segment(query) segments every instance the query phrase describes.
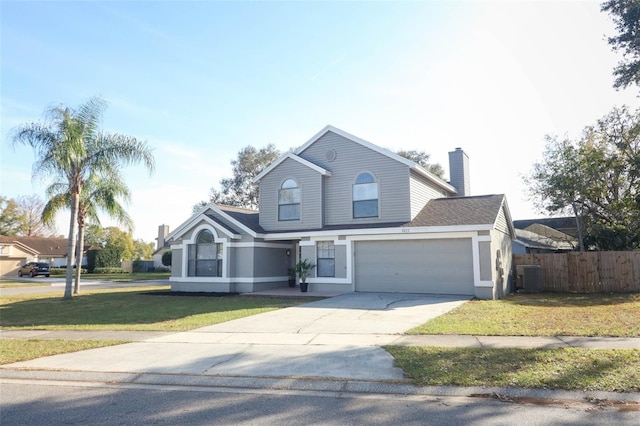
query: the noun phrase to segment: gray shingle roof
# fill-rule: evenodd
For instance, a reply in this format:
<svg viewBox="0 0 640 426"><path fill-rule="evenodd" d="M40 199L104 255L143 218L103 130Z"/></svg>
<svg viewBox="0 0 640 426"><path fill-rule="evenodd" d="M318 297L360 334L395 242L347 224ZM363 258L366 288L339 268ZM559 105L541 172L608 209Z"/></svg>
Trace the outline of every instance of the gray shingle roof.
<svg viewBox="0 0 640 426"><path fill-rule="evenodd" d="M382 228L407 226L409 227L446 226L473 225L494 225L505 197L503 194L494 195L442 198L430 200L413 220L407 223L398 222L388 223L329 225L318 228L302 229L295 232L311 232L337 230ZM269 233L274 234L292 232L287 230L267 232L259 224L259 211L223 205L215 205L222 211L256 233ZM227 224L224 224L226 228L235 233L239 233ZM207 215L211 218L219 222L214 216Z"/></svg>
<svg viewBox="0 0 640 426"><path fill-rule="evenodd" d="M0 236L0 241L5 243L18 242L34 250L44 256L56 256L63 257L67 255L67 248L68 240L64 238L27 237L14 236L14 237ZM91 247L88 245L84 245L84 250L85 252Z"/></svg>
<svg viewBox="0 0 640 426"><path fill-rule="evenodd" d="M416 216L407 226L416 227L439 226L476 225L492 225L494 224L502 206L505 196L502 194L490 195L462 197L441 198L430 200Z"/></svg>
<svg viewBox="0 0 640 426"><path fill-rule="evenodd" d="M526 230L516 229L517 241L526 247L530 248L541 249L552 251L573 251L577 246L577 240L570 240L562 241L551 238ZM568 234L567 238L571 238Z"/></svg>
<svg viewBox="0 0 640 426"><path fill-rule="evenodd" d="M224 205L215 205L222 211L246 227L252 230L257 233L265 233L265 231L259 224L259 212L254 210L247 209L236 207Z"/></svg>

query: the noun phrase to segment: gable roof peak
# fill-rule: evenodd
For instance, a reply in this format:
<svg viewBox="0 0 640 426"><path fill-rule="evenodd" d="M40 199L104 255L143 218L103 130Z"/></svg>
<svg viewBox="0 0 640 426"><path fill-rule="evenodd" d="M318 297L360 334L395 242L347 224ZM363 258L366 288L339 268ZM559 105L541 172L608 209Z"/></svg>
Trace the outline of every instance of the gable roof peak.
<svg viewBox="0 0 640 426"><path fill-rule="evenodd" d="M399 162L405 165L415 172L439 186L447 191L451 194L457 193L457 190L451 185L439 177L430 172L415 162L399 155L389 150L347 132L332 125L328 124L304 144L292 152L296 155L299 155L311 145L323 137L326 133L331 132L343 137L390 158Z"/></svg>
<svg viewBox="0 0 640 426"><path fill-rule="evenodd" d="M260 172L260 173L251 180L254 183L260 180L272 170L286 160L290 159L299 163L315 171L324 176L331 176L331 172L299 156L294 152L287 152Z"/></svg>

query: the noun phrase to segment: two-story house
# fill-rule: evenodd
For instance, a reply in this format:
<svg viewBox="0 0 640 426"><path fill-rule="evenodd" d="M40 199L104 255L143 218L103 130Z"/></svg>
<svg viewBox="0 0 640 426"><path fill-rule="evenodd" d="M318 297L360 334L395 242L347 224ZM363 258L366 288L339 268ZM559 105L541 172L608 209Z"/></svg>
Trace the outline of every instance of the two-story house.
<svg viewBox="0 0 640 426"><path fill-rule="evenodd" d="M467 155L459 148L449 153L451 181L447 182L430 173L414 162L332 126L327 126L301 147L282 156L254 178L260 188L259 211L210 204L179 226L166 237L172 248L172 291L250 292L287 286L288 270L299 260L307 259L317 265L308 280L310 291L354 292L396 292L469 295L487 299L497 298L509 292L511 277L511 244L515 234L505 195L469 196L469 165Z"/></svg>

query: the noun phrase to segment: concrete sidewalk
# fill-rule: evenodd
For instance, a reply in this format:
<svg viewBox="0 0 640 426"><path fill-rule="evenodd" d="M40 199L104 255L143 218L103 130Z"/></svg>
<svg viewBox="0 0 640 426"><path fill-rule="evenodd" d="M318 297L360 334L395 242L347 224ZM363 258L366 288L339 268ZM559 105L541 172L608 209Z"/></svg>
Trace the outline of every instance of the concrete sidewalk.
<svg viewBox="0 0 640 426"><path fill-rule="evenodd" d="M380 346L387 345L421 345L482 348L533 347L549 348L570 347L601 348L640 348L640 339L614 338L458 336L441 335L413 336L402 333L467 302L465 297L403 294L351 293L185 332L169 332L1 330L1 339L103 339L133 341L131 343L51 356L0 366L0 377L4 380L70 380L123 383L133 381L137 383L201 385L240 387L264 386L279 389L346 389L350 386L384 390L380 392L400 393L423 392L412 386L402 370L394 365L394 358Z"/></svg>
<svg viewBox="0 0 640 426"><path fill-rule="evenodd" d="M381 346L385 345L484 348L541 348L545 349L566 348L603 349L640 349L640 338L620 337L538 336L486 336L464 335L429 335L326 333L310 334L254 332L220 332L216 333L198 331L176 332L142 331L66 331L44 330L0 330L0 339L52 339L75 340L117 340L133 342L198 343L239 344L300 345L312 345Z"/></svg>

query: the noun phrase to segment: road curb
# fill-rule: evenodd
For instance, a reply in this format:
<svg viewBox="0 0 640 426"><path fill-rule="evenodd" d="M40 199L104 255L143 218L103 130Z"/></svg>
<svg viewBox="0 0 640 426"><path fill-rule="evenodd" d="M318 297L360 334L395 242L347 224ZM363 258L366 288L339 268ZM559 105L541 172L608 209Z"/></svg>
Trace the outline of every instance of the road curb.
<svg viewBox="0 0 640 426"><path fill-rule="evenodd" d="M542 389L488 387L416 386L407 382L366 381L317 378L226 376L142 373L66 371L42 370L19 370L0 367L0 380L40 381L101 384L106 385L135 385L214 388L286 391L327 392L347 396L348 394L369 395L441 396L454 397L475 397L494 398L507 402L514 402L521 400L591 401L607 401L632 404L640 404L640 393L625 393L598 391L577 391Z"/></svg>

